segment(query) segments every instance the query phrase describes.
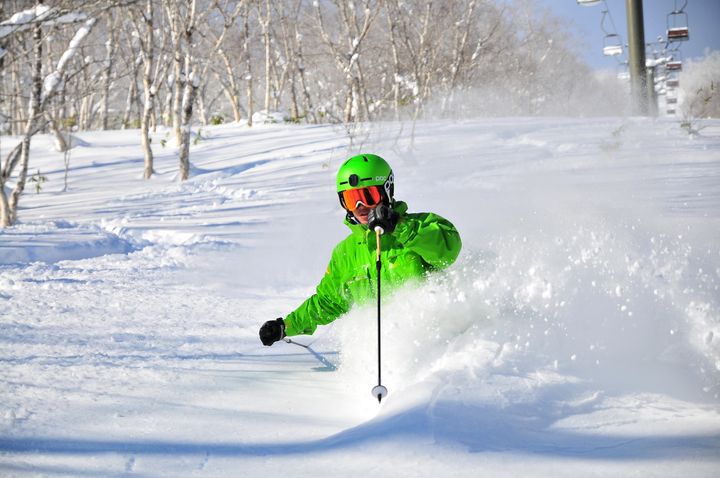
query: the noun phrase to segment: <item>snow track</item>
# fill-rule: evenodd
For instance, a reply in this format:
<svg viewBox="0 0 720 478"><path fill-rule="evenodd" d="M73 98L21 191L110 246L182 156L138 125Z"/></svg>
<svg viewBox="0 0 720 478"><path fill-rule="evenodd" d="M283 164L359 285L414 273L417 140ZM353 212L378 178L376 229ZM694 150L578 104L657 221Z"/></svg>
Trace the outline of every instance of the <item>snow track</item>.
<svg viewBox="0 0 720 478"><path fill-rule="evenodd" d="M340 129L329 126L204 127L202 140L191 150L194 173L189 181L177 184L174 150L158 148L155 178L144 182L136 131L83 133L72 153L68 190L64 193L62 157L49 151L50 137L34 138L32 168L49 177L39 194L28 193L21 199L20 224L0 233L0 476L257 476L280 472L294 476L391 476L399 469L409 476L714 476L720 464L720 198L720 123L710 121L703 137L688 138L675 122L613 119L521 119L420 123L413 151L407 149L407 137L396 143L399 124L381 124L359 131L354 143L385 156L396 170L398 196L414 211L431 210L451 219L462 233L464 249L456 265L422 284L411 284L383 302L384 383L391 393L379 407L369 392L376 380L374 307L359 307L312 337L299 337L314 353L289 343L262 348L256 332L262 322L288 313L310 294L323 273L333 245L346 234L333 185L338 164L356 151Z"/></svg>

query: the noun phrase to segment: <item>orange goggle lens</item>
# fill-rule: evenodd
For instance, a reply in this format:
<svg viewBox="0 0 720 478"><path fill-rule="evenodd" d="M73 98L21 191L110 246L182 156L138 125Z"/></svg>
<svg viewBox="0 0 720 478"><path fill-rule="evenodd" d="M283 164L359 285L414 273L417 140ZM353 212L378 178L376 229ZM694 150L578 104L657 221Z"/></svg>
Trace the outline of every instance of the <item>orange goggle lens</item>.
<svg viewBox="0 0 720 478"><path fill-rule="evenodd" d="M382 199L381 188L378 186L372 186L370 187L347 190L340 193L340 200L343 207L349 211L355 211L359 202L368 207L373 207L380 203Z"/></svg>

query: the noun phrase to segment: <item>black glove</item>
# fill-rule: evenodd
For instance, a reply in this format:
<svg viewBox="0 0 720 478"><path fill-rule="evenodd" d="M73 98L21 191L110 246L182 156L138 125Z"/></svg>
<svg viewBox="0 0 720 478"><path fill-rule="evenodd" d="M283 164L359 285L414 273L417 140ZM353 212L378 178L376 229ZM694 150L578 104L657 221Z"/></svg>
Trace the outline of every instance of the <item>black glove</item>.
<svg viewBox="0 0 720 478"><path fill-rule="evenodd" d="M282 340L285 336L285 325L282 317L274 320L265 322L261 327L259 331L259 336L264 346L271 346L274 342Z"/></svg>
<svg viewBox="0 0 720 478"><path fill-rule="evenodd" d="M398 212L394 211L391 207L384 204L380 204L369 212L368 217L368 226L370 230L374 230L378 226L382 228L385 233L391 233L394 231L400 216Z"/></svg>

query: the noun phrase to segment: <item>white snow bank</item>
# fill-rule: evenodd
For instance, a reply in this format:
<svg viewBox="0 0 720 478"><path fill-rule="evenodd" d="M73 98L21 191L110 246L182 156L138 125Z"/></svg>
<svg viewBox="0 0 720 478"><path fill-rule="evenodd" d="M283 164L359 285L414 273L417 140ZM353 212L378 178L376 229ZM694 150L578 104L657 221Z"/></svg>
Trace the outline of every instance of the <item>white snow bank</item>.
<svg viewBox="0 0 720 478"><path fill-rule="evenodd" d="M288 116L285 112L279 111L274 111L260 110L253 113L252 118L254 124L282 124Z"/></svg>
<svg viewBox="0 0 720 478"><path fill-rule="evenodd" d="M0 265L20 264L34 262L43 262L49 264L65 260L78 260L110 254L126 254L135 250L139 247L138 243L105 231L99 227L87 227L65 221L60 220L43 223L20 224L12 228L0 229Z"/></svg>

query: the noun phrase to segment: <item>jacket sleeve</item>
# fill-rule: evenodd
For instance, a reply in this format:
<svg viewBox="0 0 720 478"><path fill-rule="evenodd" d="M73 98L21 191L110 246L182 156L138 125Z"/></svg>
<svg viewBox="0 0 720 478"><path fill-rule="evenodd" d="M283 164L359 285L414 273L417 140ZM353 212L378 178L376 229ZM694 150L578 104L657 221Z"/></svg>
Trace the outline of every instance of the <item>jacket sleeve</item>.
<svg viewBox="0 0 720 478"><path fill-rule="evenodd" d="M289 336L314 333L318 325L324 325L330 323L349 310L350 304L343 292L343 285L340 279L337 261L337 249L336 247L325 275L318 285L314 294L306 300L295 310L285 317L285 333Z"/></svg>
<svg viewBox="0 0 720 478"><path fill-rule="evenodd" d="M394 234L396 238L404 247L416 253L427 263L433 267L438 268L446 267L453 263L459 255L462 245L459 233L452 223L438 215L431 213L407 214L399 221Z"/></svg>

